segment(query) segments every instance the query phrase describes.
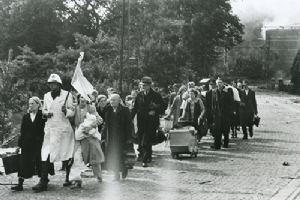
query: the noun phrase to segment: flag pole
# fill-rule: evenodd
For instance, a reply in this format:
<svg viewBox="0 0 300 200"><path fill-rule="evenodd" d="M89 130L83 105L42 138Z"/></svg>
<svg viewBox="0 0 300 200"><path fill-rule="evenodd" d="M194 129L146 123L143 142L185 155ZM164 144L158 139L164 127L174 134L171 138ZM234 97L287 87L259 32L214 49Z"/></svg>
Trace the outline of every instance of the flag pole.
<svg viewBox="0 0 300 200"><path fill-rule="evenodd" d="M67 102L69 96L72 85L72 84L71 82L70 85L71 87L69 88L68 89L68 93L65 100L63 105L66 106L66 102ZM80 64L81 66L81 61L82 61L84 56L84 52L80 52L80 59L78 59L77 64L77 65ZM70 81L72 82L72 80Z"/></svg>

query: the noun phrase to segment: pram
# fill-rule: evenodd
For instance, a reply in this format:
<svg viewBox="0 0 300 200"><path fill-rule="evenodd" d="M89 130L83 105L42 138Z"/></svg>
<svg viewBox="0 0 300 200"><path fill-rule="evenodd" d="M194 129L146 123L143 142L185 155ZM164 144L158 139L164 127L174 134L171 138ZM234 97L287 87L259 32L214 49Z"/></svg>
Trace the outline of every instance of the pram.
<svg viewBox="0 0 300 200"><path fill-rule="evenodd" d="M198 152L198 148L195 128L193 126L189 125L191 123L185 122L181 122L180 124L181 126L169 131L169 137L171 154L172 158L177 159L178 159L180 154L190 154L192 158L193 157L197 157Z"/></svg>

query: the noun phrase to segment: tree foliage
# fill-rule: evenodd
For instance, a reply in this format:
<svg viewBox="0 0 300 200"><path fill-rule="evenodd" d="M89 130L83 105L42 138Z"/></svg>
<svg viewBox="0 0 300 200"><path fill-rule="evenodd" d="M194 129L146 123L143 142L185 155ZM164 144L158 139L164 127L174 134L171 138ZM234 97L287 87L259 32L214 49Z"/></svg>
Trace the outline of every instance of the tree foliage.
<svg viewBox="0 0 300 200"><path fill-rule="evenodd" d="M0 99L4 110L25 110L22 106L27 104L28 96L35 95L41 96L47 89L46 81L50 73L57 73L61 75L66 89L70 89L70 81L73 74L80 51L85 51L85 56L82 67L84 74L98 90L102 91L108 86L112 86L119 79L120 59L119 55L121 36L122 1L115 0L5 0L0 0L0 60L6 60L10 48L14 52L10 62L0 62L1 76L0 80L1 84ZM131 0L126 2L124 16L125 20L124 81L129 84L133 80L145 75L152 76L155 82L164 87L172 83L207 76L211 73L211 68L219 54L218 48L229 49L240 42L244 27L236 16L232 14L229 0Z"/></svg>

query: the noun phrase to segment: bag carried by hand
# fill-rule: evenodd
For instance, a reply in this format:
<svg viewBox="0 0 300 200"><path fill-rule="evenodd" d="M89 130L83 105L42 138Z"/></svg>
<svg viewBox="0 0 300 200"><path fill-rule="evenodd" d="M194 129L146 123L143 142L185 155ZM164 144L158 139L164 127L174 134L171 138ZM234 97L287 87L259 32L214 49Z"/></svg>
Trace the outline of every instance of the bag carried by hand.
<svg viewBox="0 0 300 200"><path fill-rule="evenodd" d="M20 154L13 154L2 158L3 164L5 171L5 173L6 175L18 172L19 170L20 158Z"/></svg>
<svg viewBox="0 0 300 200"><path fill-rule="evenodd" d="M156 131L156 134L153 141L152 140L152 145L156 145L161 143L167 140L167 138L164 131L160 128Z"/></svg>
<svg viewBox="0 0 300 200"><path fill-rule="evenodd" d="M253 122L256 127L258 127L260 123L260 117L259 116L255 116L254 119L254 121Z"/></svg>

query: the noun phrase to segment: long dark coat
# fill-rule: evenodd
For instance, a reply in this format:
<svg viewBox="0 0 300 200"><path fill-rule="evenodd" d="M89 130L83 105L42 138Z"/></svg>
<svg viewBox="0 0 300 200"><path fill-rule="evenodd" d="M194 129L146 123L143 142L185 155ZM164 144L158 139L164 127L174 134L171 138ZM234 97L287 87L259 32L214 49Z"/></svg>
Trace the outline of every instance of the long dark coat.
<svg viewBox="0 0 300 200"><path fill-rule="evenodd" d="M212 123L213 123L213 119L212 104L212 98L213 90L209 90L206 94L205 101L205 106L207 121L209 127L211 127Z"/></svg>
<svg viewBox="0 0 300 200"><path fill-rule="evenodd" d="M217 127L214 128L225 130L229 128L231 123L231 117L234 110L233 106L233 96L231 88L226 91L222 90L221 92L217 89L213 90L211 90L207 93L206 100L206 104L207 106L206 111L209 125L215 124Z"/></svg>
<svg viewBox="0 0 300 200"><path fill-rule="evenodd" d="M142 92L138 93L138 94L135 101L134 107L132 111L132 120L134 117L136 113L137 115L138 141L140 145L145 146L150 145L154 142L156 134L156 132L159 127L159 115L165 114L164 113L165 109L163 105L164 105L162 98L160 94L156 92L151 88L148 94L146 95ZM150 110L151 111L155 111L155 115L153 116L149 115Z"/></svg>
<svg viewBox="0 0 300 200"><path fill-rule="evenodd" d="M240 97L241 101L239 110L240 114L240 120L241 126L252 126L253 124L254 115L257 114L257 104L256 100L255 93L253 90L249 89L248 96L245 91L246 90L242 90L240 93Z"/></svg>
<svg viewBox="0 0 300 200"><path fill-rule="evenodd" d="M32 123L29 112L23 116L21 127L21 134L17 145L21 148L20 165L18 175L19 177L28 178L32 177L34 175L40 175L41 165L41 150L43 142L44 136L45 119L42 118L42 111L38 111L36 115L35 119ZM54 172L53 163L50 167L51 174L55 173Z"/></svg>
<svg viewBox="0 0 300 200"><path fill-rule="evenodd" d="M129 109L125 106L119 105L116 112L114 112L112 107L108 106L105 113L105 126L104 131L106 143L105 141L105 157L106 161L105 165L108 170L116 171L121 170L124 166L124 155L127 141L129 140L133 130L133 124L131 118Z"/></svg>

